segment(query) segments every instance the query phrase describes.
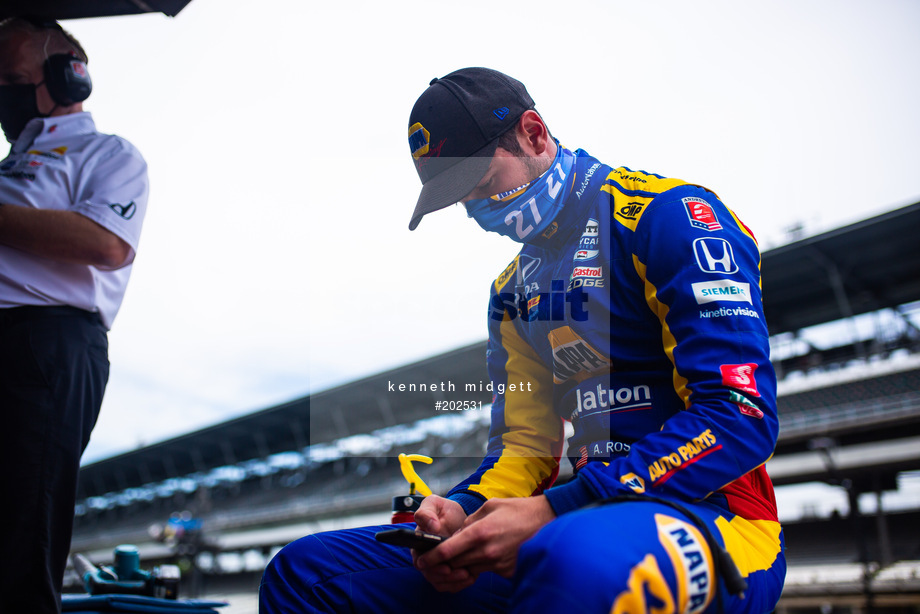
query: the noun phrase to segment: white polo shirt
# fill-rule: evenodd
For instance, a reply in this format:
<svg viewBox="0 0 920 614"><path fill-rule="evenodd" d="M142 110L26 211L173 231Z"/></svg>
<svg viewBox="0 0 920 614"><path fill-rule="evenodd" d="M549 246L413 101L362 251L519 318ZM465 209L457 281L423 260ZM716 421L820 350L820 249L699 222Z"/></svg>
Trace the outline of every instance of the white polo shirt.
<svg viewBox="0 0 920 614"><path fill-rule="evenodd" d="M0 244L0 307L68 305L100 314L103 323L110 328L122 301L137 248L148 199L147 165L139 152L121 137L97 133L90 113L82 112L57 117L37 118L30 121L14 144L8 157L0 162L0 202L5 206L21 206L39 209L68 210L80 213L112 232L131 246L131 252L125 264L113 271L94 266L62 263L31 254Z"/></svg>

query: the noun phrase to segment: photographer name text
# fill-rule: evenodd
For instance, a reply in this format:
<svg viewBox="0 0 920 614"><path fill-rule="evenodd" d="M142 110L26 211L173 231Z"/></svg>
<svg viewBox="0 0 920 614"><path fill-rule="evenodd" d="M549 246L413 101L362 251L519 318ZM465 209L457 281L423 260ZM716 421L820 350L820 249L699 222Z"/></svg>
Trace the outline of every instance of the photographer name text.
<svg viewBox="0 0 920 614"><path fill-rule="evenodd" d="M425 383L396 383L387 380L387 392L455 392L457 388L453 381ZM465 383L463 390L467 392L494 392L501 395L507 392L532 392L531 382L522 382L505 384L501 383L495 384L491 381L487 383L481 381L477 383Z"/></svg>

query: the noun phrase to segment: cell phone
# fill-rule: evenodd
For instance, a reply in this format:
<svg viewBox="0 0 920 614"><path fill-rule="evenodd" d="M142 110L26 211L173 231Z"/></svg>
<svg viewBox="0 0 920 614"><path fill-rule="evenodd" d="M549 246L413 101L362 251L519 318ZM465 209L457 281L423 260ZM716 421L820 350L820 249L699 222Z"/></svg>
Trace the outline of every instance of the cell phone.
<svg viewBox="0 0 920 614"><path fill-rule="evenodd" d="M433 548L447 538L438 535L427 533L406 528L397 528L378 532L374 535L376 540L385 543L398 546L412 548L420 552L425 552Z"/></svg>

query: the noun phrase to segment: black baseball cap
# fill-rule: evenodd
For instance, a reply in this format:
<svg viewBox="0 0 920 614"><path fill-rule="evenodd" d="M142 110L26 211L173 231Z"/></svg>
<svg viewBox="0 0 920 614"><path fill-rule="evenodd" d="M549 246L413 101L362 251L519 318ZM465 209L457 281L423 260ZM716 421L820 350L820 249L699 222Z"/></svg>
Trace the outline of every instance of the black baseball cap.
<svg viewBox="0 0 920 614"><path fill-rule="evenodd" d="M523 83L493 69L472 67L457 70L439 79L435 78L416 102L410 115L408 136L411 155L423 186L409 225L410 230L414 230L424 215L454 204L473 190L488 170L500 136L515 125L524 112L535 106Z"/></svg>

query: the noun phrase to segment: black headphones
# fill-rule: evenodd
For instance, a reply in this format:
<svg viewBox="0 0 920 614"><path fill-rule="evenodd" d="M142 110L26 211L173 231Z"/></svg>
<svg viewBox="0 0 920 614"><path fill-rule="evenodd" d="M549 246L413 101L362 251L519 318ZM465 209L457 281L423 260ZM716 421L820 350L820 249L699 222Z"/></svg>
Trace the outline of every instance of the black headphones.
<svg viewBox="0 0 920 614"><path fill-rule="evenodd" d="M92 91L92 84L88 71L86 62L82 60L73 53L59 53L47 57L43 64L43 71L46 86L53 101L58 105L67 106L86 100ZM27 16L20 17L38 29L55 30L61 33L72 45L83 53L82 48L78 42L54 20L45 19Z"/></svg>
<svg viewBox="0 0 920 614"><path fill-rule="evenodd" d="M84 101L88 98L92 90L92 84L86 63L73 55L61 53L49 56L45 61L43 66L45 83L51 97L57 105L67 106Z"/></svg>

